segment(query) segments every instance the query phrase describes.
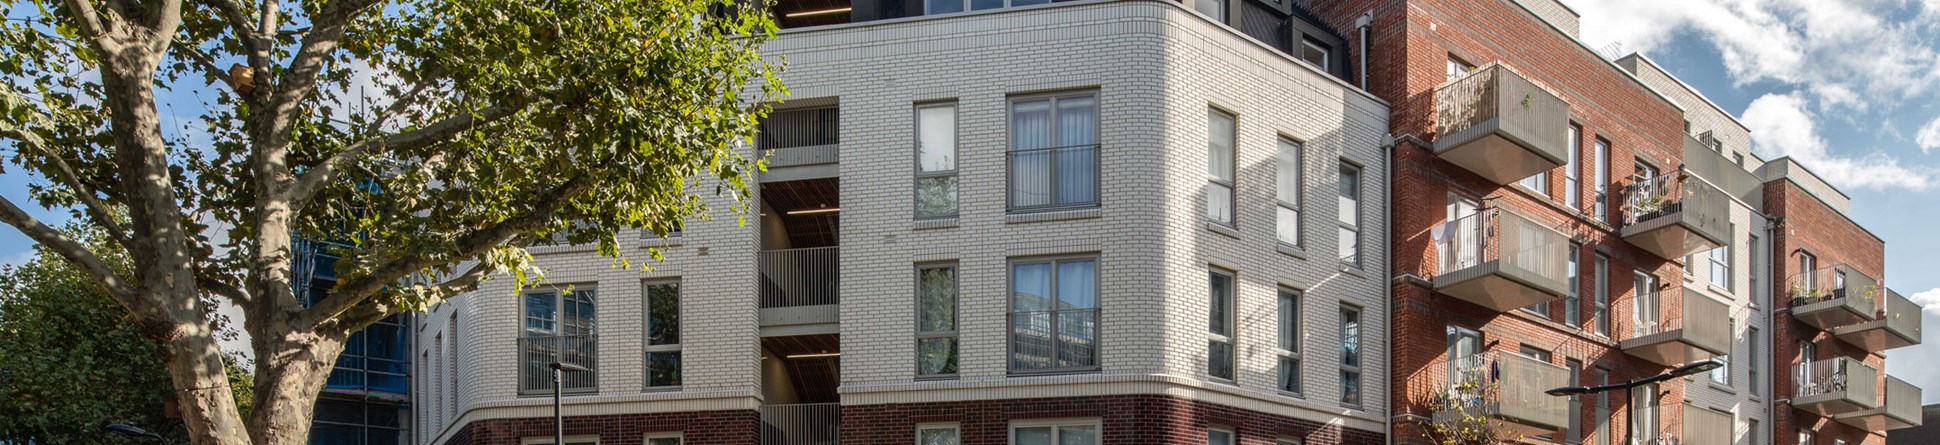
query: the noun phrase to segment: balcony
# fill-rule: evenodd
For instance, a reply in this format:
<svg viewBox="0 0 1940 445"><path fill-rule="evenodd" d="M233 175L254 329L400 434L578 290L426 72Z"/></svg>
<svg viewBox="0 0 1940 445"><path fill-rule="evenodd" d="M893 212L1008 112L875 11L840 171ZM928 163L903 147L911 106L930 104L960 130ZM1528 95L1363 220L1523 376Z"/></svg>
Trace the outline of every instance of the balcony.
<svg viewBox="0 0 1940 445"><path fill-rule="evenodd" d="M1485 415L1498 428L1526 435L1550 434L1567 426L1567 398L1547 395L1545 390L1570 385L1567 368L1518 354L1491 351L1449 361L1449 376L1443 396L1457 398L1453 404L1469 408L1464 410L1446 410L1434 413L1431 419L1438 423L1454 421L1464 416ZM1492 383L1496 393L1492 396L1487 393Z"/></svg>
<svg viewBox="0 0 1940 445"><path fill-rule="evenodd" d="M1619 344L1625 353L1665 366L1679 366L1694 361L1709 359L1730 351L1731 339L1730 324L1722 321L1728 320L1728 305L1686 288L1683 297L1681 317L1660 321L1645 319L1636 321L1634 335Z"/></svg>
<svg viewBox="0 0 1940 445"><path fill-rule="evenodd" d="M1560 298L1568 294L1568 237L1558 231L1511 212L1500 209L1486 209L1447 223L1436 230L1436 243L1440 257L1440 272L1433 281L1438 292L1500 312L1504 312Z"/></svg>
<svg viewBox="0 0 1940 445"><path fill-rule="evenodd" d="M1499 64L1490 64L1442 86L1435 92L1437 137L1433 149L1440 158L1469 170L1497 184L1508 184L1566 164L1569 103L1507 67Z"/></svg>
<svg viewBox="0 0 1940 445"><path fill-rule="evenodd" d="M574 364L586 367L589 371L563 373L562 392L568 394L584 394L597 392L597 337L592 335L557 335L553 336L528 336L517 339L520 359L519 391L521 395L551 394L553 372L548 365L555 362Z"/></svg>
<svg viewBox="0 0 1940 445"><path fill-rule="evenodd" d="M1921 401L1922 389L1892 376L1886 376L1885 383L1884 402L1878 407L1835 416L1835 420L1863 430L1877 432L1921 426L1923 422Z"/></svg>
<svg viewBox="0 0 1940 445"><path fill-rule="evenodd" d="M1620 234L1628 242L1666 259L1676 259L1722 247L1730 239L1729 198L1725 193L1705 181L1682 172L1646 179L1640 178L1626 189L1624 223Z"/></svg>
<svg viewBox="0 0 1940 445"><path fill-rule="evenodd" d="M760 122L757 143L761 157L767 161L767 170L761 173L762 182L774 182L836 177L839 173L840 151L840 108L835 106L775 110Z"/></svg>
<svg viewBox="0 0 1940 445"><path fill-rule="evenodd" d="M1683 418L1681 427L1674 429L1681 432L1681 441L1675 442L1679 445L1733 445L1732 437L1735 425L1732 415L1693 404L1686 403L1682 405Z"/></svg>
<svg viewBox="0 0 1940 445"><path fill-rule="evenodd" d="M1830 417L1873 409L1879 406L1877 394L1878 371L1861 361L1849 358L1841 357L1832 359L1800 364L1794 367L1793 382L1796 393L1791 402L1793 407L1825 417Z"/></svg>
<svg viewBox="0 0 1940 445"><path fill-rule="evenodd" d="M759 407L760 427L760 445L836 445L840 444L841 408L840 403L806 403L808 404L764 405Z"/></svg>
<svg viewBox="0 0 1940 445"><path fill-rule="evenodd" d="M1823 330L1828 330L1873 320L1880 309L1881 296L1875 280L1846 265L1838 265L1795 275L1790 279L1791 311L1794 318Z"/></svg>
<svg viewBox="0 0 1940 445"><path fill-rule="evenodd" d="M1894 291L1880 287L1873 288L1883 290L1885 304L1882 310L1873 314L1869 321L1833 328L1831 333L1844 341L1864 348L1870 352L1875 352L1920 344L1922 340L1922 307ZM1876 290L1871 293L1878 295L1882 293Z"/></svg>
<svg viewBox="0 0 1940 445"><path fill-rule="evenodd" d="M839 262L839 246L767 250L759 252L759 271L760 275L759 302L762 309L807 306L834 305L839 304L840 283Z"/></svg>

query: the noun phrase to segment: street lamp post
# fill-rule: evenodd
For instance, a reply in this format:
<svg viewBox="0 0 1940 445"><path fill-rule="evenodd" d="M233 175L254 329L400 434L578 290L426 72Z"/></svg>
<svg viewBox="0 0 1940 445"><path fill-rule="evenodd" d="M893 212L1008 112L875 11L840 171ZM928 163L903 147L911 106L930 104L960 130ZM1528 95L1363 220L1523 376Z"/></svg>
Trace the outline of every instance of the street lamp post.
<svg viewBox="0 0 1940 445"><path fill-rule="evenodd" d="M1709 371L1722 367L1723 363L1713 360L1706 360L1688 364L1657 375L1616 384L1597 386L1570 386L1554 388L1544 391L1549 395L1561 397L1575 395L1587 395L1622 389L1625 399L1631 399L1630 390L1636 387ZM1635 425L1635 407L1632 406L1633 415L1626 415L1626 442L1634 441Z"/></svg>
<svg viewBox="0 0 1940 445"><path fill-rule="evenodd" d="M555 422L555 440L552 445L564 445L562 405L562 398L563 376L564 372L580 372L589 371L589 369L580 365L558 362L553 362L548 365L552 369L553 403Z"/></svg>

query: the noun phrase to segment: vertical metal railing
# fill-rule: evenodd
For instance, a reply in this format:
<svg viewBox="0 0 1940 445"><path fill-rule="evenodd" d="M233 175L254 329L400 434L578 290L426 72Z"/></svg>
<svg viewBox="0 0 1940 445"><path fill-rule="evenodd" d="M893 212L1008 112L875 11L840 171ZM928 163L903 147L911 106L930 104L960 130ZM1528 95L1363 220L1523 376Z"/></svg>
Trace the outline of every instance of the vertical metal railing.
<svg viewBox="0 0 1940 445"><path fill-rule="evenodd" d="M1888 330L1905 334L1916 342L1922 340L1922 308L1919 304L1889 289L1884 292L1886 296L1886 304L1880 315L1885 319Z"/></svg>
<svg viewBox="0 0 1940 445"><path fill-rule="evenodd" d="M1876 285L1872 279L1847 266L1837 265L1794 274L1789 280L1792 307L1842 299L1845 305L1860 313L1875 316L1885 309L1882 288ZM1839 279L1842 271L1845 279Z"/></svg>
<svg viewBox="0 0 1940 445"><path fill-rule="evenodd" d="M760 439L761 445L836 445L840 443L841 407L840 403L816 403L812 404L765 405L758 408L761 424Z"/></svg>
<svg viewBox="0 0 1940 445"><path fill-rule="evenodd" d="M771 308L839 304L840 297L839 268L840 260L839 246L769 250L759 252L758 256L760 280L759 298L760 308Z"/></svg>
<svg viewBox="0 0 1940 445"><path fill-rule="evenodd" d="M1728 206L1729 198L1723 191L1702 180L1680 171L1648 178L1633 178L1633 182L1625 190L1623 222L1626 226L1664 216L1676 214L1705 233L1715 236L1729 236Z"/></svg>
<svg viewBox="0 0 1940 445"><path fill-rule="evenodd" d="M1006 153L1009 185L1008 207L1013 210L1091 206L1099 203L1099 146L1095 144L1070 146L1010 151Z"/></svg>
<svg viewBox="0 0 1940 445"><path fill-rule="evenodd" d="M560 336L531 336L518 338L520 361L519 390L520 394L547 394L552 390L552 371L548 364L555 362L574 364L586 367L589 371L564 373L562 381L562 393L584 393L597 391L597 337L593 335L564 335Z"/></svg>
<svg viewBox="0 0 1940 445"><path fill-rule="evenodd" d="M1504 65L1491 64L1479 68L1438 88L1435 94L1437 132L1440 136L1446 138L1474 127L1485 126L1493 120L1496 127L1515 134L1533 148L1560 162L1566 156L1568 103L1553 93ZM1471 140L1474 136L1458 136L1457 144ZM1442 141L1438 140L1438 150Z"/></svg>
<svg viewBox="0 0 1940 445"><path fill-rule="evenodd" d="M1549 389L1568 385L1568 370L1564 367L1519 354L1490 351L1448 360L1449 371L1444 386L1449 396L1467 398L1487 398L1486 388L1493 385L1495 393L1492 399L1476 400L1486 411L1521 423L1560 428L1567 422L1567 398L1551 396L1543 392Z"/></svg>
<svg viewBox="0 0 1940 445"><path fill-rule="evenodd" d="M1876 390L1878 370L1860 361L1843 357L1798 364L1793 370L1796 399L1829 394L1842 394L1845 398L1859 402L1866 406L1877 406Z"/></svg>
<svg viewBox="0 0 1940 445"><path fill-rule="evenodd" d="M1885 391L1883 395L1886 414L1895 418L1912 421L1918 421L1923 420L1923 409L1921 404L1922 394L1922 389L1914 385L1892 376L1887 376L1884 385Z"/></svg>
<svg viewBox="0 0 1940 445"><path fill-rule="evenodd" d="M1641 336L1684 329L1683 339L1689 343L1706 345L1712 348L1728 351L1732 335L1730 331L1731 324L1716 321L1730 319L1730 309L1726 304L1688 289L1682 297L1682 312L1667 318L1661 309L1654 323L1639 323L1636 335ZM1660 293L1657 300L1662 302Z"/></svg>
<svg viewBox="0 0 1940 445"><path fill-rule="evenodd" d="M1568 263L1568 238L1559 232L1516 214L1498 209L1484 209L1474 214L1462 217L1444 224L1440 238L1436 243L1440 253L1440 273L1448 273L1499 259L1505 268L1516 268L1562 282L1567 281Z"/></svg>

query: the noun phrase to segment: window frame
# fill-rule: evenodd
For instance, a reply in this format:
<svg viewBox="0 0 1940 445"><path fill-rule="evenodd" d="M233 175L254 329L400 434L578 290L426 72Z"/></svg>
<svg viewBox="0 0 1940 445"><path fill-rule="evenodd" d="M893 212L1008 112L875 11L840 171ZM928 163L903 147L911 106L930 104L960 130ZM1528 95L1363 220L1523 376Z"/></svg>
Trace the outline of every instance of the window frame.
<svg viewBox="0 0 1940 445"><path fill-rule="evenodd" d="M1216 434L1222 433L1226 435L1227 439L1226 445L1240 445L1239 438L1236 428L1231 426L1214 424L1207 427L1206 442L1208 445L1212 445L1212 437Z"/></svg>
<svg viewBox="0 0 1940 445"><path fill-rule="evenodd" d="M1088 89L1014 95L1006 97L1004 112L1005 140L1004 144L1005 166L1004 173L1006 214L1018 214L1096 208L1102 206L1104 192L1102 188L1103 114L1103 98L1099 89ZM1095 196L1091 202L1057 203L1056 178L1046 181L1053 186L1046 190L1050 203L1041 205L1021 206L1016 203L1011 157L1017 152L1015 133L1015 119L1016 105L1021 102L1047 100L1050 104L1051 122L1057 122L1057 104L1062 99L1092 98L1094 117L1091 131L1096 141L1092 144L1092 174L1091 189ZM1074 145L1042 147L1029 150L1051 150L1078 146ZM1053 124L1051 140L1055 141L1059 137ZM1051 166L1049 173L1055 176L1057 168Z"/></svg>
<svg viewBox="0 0 1940 445"><path fill-rule="evenodd" d="M1747 383L1748 393L1753 396L1759 396L1761 392L1760 388L1761 384L1759 370L1762 358L1759 353L1758 347L1759 329L1757 325L1747 326L1748 349L1747 354L1751 366L1746 366L1747 374Z"/></svg>
<svg viewBox="0 0 1940 445"><path fill-rule="evenodd" d="M676 445L680 445L684 444L683 432L667 432L647 433L642 436L642 445L651 445L655 439L674 439Z"/></svg>
<svg viewBox="0 0 1940 445"><path fill-rule="evenodd" d="M1594 139L1594 162L1593 169L1594 185L1593 189L1594 193L1593 213L1598 220L1607 223L1613 220L1609 204L1610 199L1608 187L1610 182L1611 144L1608 140L1599 136Z"/></svg>
<svg viewBox="0 0 1940 445"><path fill-rule="evenodd" d="M1728 387L1732 385L1732 358L1736 345L1735 339L1728 348L1726 353L1718 355L1712 359L1723 365L1706 373L1706 379L1713 383ZM1737 338L1738 321L1731 317L1728 321L1728 332L1733 339ZM1688 294L1685 298L1691 298Z"/></svg>
<svg viewBox="0 0 1940 445"><path fill-rule="evenodd" d="M1007 431L1006 445L1017 445L1017 430L1024 428L1033 428L1048 427L1052 430L1051 444L1061 444L1061 428L1066 427L1092 427L1096 434L1097 441L1090 445L1102 445L1104 432L1101 419L1097 418L1067 418L1065 419L1036 419L1011 421L1006 427Z"/></svg>
<svg viewBox="0 0 1940 445"><path fill-rule="evenodd" d="M961 371L961 345L960 341L961 323L961 270L958 262L938 262L920 263L915 266L915 325L914 332L915 374L918 379L956 379ZM923 325L923 279L925 270L944 269L950 270L951 283L951 308L950 313L952 329L947 331L925 331ZM929 374L924 373L921 354L921 344L924 339L952 338L958 342L952 354L957 362L957 372Z"/></svg>
<svg viewBox="0 0 1940 445"><path fill-rule="evenodd" d="M1730 236L1724 245L1708 252L1707 257L1710 264L1708 282L1712 285L1728 291L1733 289L1734 274L1732 263L1735 259L1736 249L1734 248L1736 244L1735 236ZM1735 225L1730 228L1735 230Z"/></svg>
<svg viewBox="0 0 1940 445"><path fill-rule="evenodd" d="M651 381L653 373L649 371L651 363L649 359L653 353L673 353L676 361L675 375L680 375L684 370L684 358L682 348L686 335L683 322L685 309L683 284L678 278L668 279L644 280L642 284L643 335L642 340L642 382L644 391L678 391L681 387L682 378L677 377L672 385L654 385ZM652 322L653 301L651 293L655 287L672 285L674 292L674 320L677 342L669 344L653 344L649 337L653 329Z"/></svg>
<svg viewBox="0 0 1940 445"><path fill-rule="evenodd" d="M962 431L961 424L957 422L926 422L916 424L914 428L914 441L915 445L924 445L922 441L924 431L935 430L950 430L955 439L953 442L957 445L962 445Z"/></svg>
<svg viewBox="0 0 1940 445"><path fill-rule="evenodd" d="M1563 321L1564 325L1571 327L1581 327L1581 289L1583 263L1581 260L1583 244L1573 242L1568 246L1567 270L1568 277L1567 282L1568 290L1563 304L1564 308Z"/></svg>
<svg viewBox="0 0 1940 445"><path fill-rule="evenodd" d="M1279 321L1276 370L1280 371L1274 386L1281 394L1304 398L1304 377L1303 368L1304 360L1302 342L1304 335L1304 291L1284 286L1279 288L1276 297L1276 310L1279 310ZM1293 389L1289 390L1286 386L1288 373L1292 376ZM1285 309L1289 307L1293 308L1290 315ZM1291 305L1282 303L1291 299ZM1291 369L1287 368L1290 360L1292 365Z"/></svg>
<svg viewBox="0 0 1940 445"><path fill-rule="evenodd" d="M1582 126L1573 122L1568 125L1567 159L1564 173L1565 181L1565 206L1575 211L1581 211L1581 176L1580 172L1581 164L1581 140Z"/></svg>
<svg viewBox="0 0 1940 445"><path fill-rule="evenodd" d="M591 386L578 389L560 388L563 394L597 394L599 387L599 369L597 361L599 349L599 327L600 297L597 283L548 286L521 291L519 302L519 333L516 338L566 337L563 327L565 322L562 316L566 296L578 292L588 292L593 309L593 313L584 326L586 333L573 335L589 337L592 341L594 362L589 371L574 374L586 374ZM534 318L529 312L527 302L532 295L549 293L552 300L551 333L547 335L533 335L527 323ZM550 387L539 389L528 389L523 386L527 379L525 361L523 357L514 364L519 370L519 379L515 384L519 396L539 396L550 392ZM548 376L543 379L549 386L552 380ZM563 351L554 353L563 356Z"/></svg>
<svg viewBox="0 0 1940 445"><path fill-rule="evenodd" d="M1345 265L1359 269L1365 266L1364 231L1362 230L1365 210L1365 167L1346 159L1341 159L1337 185L1345 184L1347 174L1353 172L1354 182L1352 202L1354 206L1352 210L1355 221L1351 224L1345 221L1341 221L1339 215L1344 215L1348 213L1346 209L1340 209L1336 222L1339 229L1353 234L1353 252L1350 260L1345 257L1339 259ZM1337 190L1338 198L1344 199L1348 197L1345 192ZM1347 241L1344 237L1339 242L1344 243Z"/></svg>
<svg viewBox="0 0 1940 445"><path fill-rule="evenodd" d="M1303 219L1305 215L1302 203L1305 199L1304 180L1307 175L1305 171L1305 151L1304 142L1290 137L1280 136L1276 144L1275 199L1275 238L1277 243L1299 249L1305 249L1305 240ZM1290 180L1282 175L1284 171L1279 164L1287 160L1289 151L1293 162L1291 184L1285 184ZM1292 191L1291 201L1280 194L1285 185L1291 185ZM1280 215L1282 211L1291 212L1292 217L1290 221L1281 221ZM1289 241L1282 236L1291 233L1293 240ZM1282 226L1291 222L1291 229Z"/></svg>
<svg viewBox="0 0 1940 445"><path fill-rule="evenodd" d="M1340 380L1337 385L1341 390L1340 402L1342 406L1359 409L1364 406L1364 388L1366 384L1363 369L1365 365L1364 355L1367 348L1365 317L1365 308L1346 302L1341 302L1339 310L1339 325L1342 348L1341 360L1338 364L1340 372ZM1349 315L1351 313L1355 332L1351 335L1354 347L1350 354L1347 347L1349 340L1348 325ZM1357 382L1351 395L1345 381L1351 374ZM1353 364L1347 363L1351 357Z"/></svg>
<svg viewBox="0 0 1940 445"><path fill-rule="evenodd" d="M1237 114L1215 106L1208 106L1208 132L1207 143L1209 147L1208 169L1212 169L1214 160L1210 157L1211 145L1214 141L1212 124L1218 119L1223 118L1229 123L1228 146L1224 147L1228 161L1225 172L1232 177L1226 178L1219 178L1209 172L1206 193L1206 218L1209 222L1230 227L1237 227L1238 205L1237 201L1238 149L1238 119ZM1212 200L1218 187L1224 187L1226 210L1222 221L1219 216L1212 215Z"/></svg>
<svg viewBox="0 0 1940 445"><path fill-rule="evenodd" d="M1048 0L1040 2L1035 2L1024 4L1016 4L1017 0L995 0L1002 3L1000 6L978 9L971 8L975 1L969 0L960 0L963 4L963 9L959 11L945 12L933 12L931 9L931 2L927 0L923 1L923 8L922 15L926 16L933 15L958 14L1001 9L1024 6L1047 4L1052 1Z"/></svg>
<svg viewBox="0 0 1940 445"><path fill-rule="evenodd" d="M1099 254L1081 254L1012 258L1006 261L1005 304L1006 345L1005 364L1006 374L1012 376L1085 373L1099 372L1103 367L1099 362L1101 358L1103 331L1102 305L1104 292L1102 279L1103 263ZM1090 261L1093 265L1093 307L1086 310L1093 312L1092 365L1079 367L1051 367L1036 369L1018 369L1014 366L1016 361L1016 333L1014 300L1016 267L1020 265L1037 264L1051 264L1049 288L1056 293L1058 265L1068 262L1079 262ZM1049 334L1051 349L1049 354L1054 365L1059 354L1058 334L1056 320L1064 311L1057 308L1039 312L1049 312L1052 330ZM1051 301L1061 300L1061 295L1052 295Z"/></svg>
<svg viewBox="0 0 1940 445"><path fill-rule="evenodd" d="M914 163L914 175L912 209L914 219L923 220L956 218L961 214L961 159L960 154L962 132L961 127L960 109L956 100L917 103L913 108L915 158ZM923 156L925 149L922 138L924 127L923 113L926 109L946 108L950 110L950 131L952 135L952 144L949 148L952 168L947 170L927 171L923 165ZM950 198L953 211L946 214L924 214L921 199L924 181L942 178L956 178L955 189ZM925 1L926 8L929 1Z"/></svg>
<svg viewBox="0 0 1940 445"><path fill-rule="evenodd" d="M1612 324L1611 301L1610 257L1602 252L1596 252L1593 261L1595 276L1595 288L1593 292L1593 306L1595 310L1593 314L1593 332L1606 338L1610 337L1613 328Z"/></svg>
<svg viewBox="0 0 1940 445"><path fill-rule="evenodd" d="M1325 44L1303 36L1301 39L1301 53L1295 59L1309 64L1324 72L1331 71L1331 64L1332 48ZM1320 56L1320 61L1316 63L1306 58L1308 50L1314 50L1319 52Z"/></svg>
<svg viewBox="0 0 1940 445"><path fill-rule="evenodd" d="M1223 312L1220 316L1225 329L1225 333L1214 332L1209 324L1208 336L1207 365L1205 369L1209 378L1217 382L1236 383L1239 363L1238 357L1239 351L1237 340L1237 299L1239 281L1237 277L1237 272L1216 266L1208 266L1208 285L1209 311L1223 307ZM1227 360L1224 364L1230 375L1221 376L1214 372L1215 363L1211 348L1216 344L1223 344L1228 350ZM1227 285L1225 295L1214 295L1210 280L1224 279Z"/></svg>

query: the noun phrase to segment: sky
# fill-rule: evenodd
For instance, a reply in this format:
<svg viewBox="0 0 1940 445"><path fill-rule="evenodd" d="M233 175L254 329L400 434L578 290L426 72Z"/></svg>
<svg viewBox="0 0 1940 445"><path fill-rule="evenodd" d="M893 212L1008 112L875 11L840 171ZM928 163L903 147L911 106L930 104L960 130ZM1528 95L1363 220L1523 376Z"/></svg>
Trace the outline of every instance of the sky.
<svg viewBox="0 0 1940 445"><path fill-rule="evenodd" d="M1735 115L1753 131L1754 151L1765 159L1793 156L1852 197L1852 218L1886 241L1886 284L1926 307L1925 331L1940 332L1940 253L1940 198L1940 0L1561 0L1582 15L1580 38L1594 48L1618 47L1617 55L1640 51ZM1924 388L1924 403L1940 403L1940 364L1940 333L1920 345L1888 351L1887 372ZM161 110L170 126L164 133L198 139L193 127L204 90L184 88L165 93L162 102L190 108ZM11 164L0 178L0 193L51 224L67 220L66 212L41 210L26 199L26 185L34 179ZM16 264L31 258L31 243L15 229L0 227L0 264Z"/></svg>
<svg viewBox="0 0 1940 445"><path fill-rule="evenodd" d="M1752 130L1754 152L1766 159L1793 156L1853 198L1851 218L1885 240L1886 285L1925 306L1925 332L1940 332L1940 223L1940 141L1940 0L1561 0L1581 14L1581 39L1595 49L1620 44L1620 53L1642 52L1737 117ZM1925 344L1888 351L1887 372L1925 389L1923 403L1940 403L1940 353L1940 334L1926 336Z"/></svg>

